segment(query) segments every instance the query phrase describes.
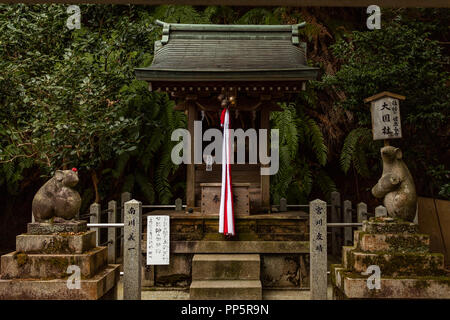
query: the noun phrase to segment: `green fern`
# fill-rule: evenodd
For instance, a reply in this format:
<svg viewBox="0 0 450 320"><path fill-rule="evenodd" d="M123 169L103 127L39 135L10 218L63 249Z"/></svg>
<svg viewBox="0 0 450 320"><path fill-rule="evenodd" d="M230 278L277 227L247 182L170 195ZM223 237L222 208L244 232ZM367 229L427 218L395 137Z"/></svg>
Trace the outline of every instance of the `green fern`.
<svg viewBox="0 0 450 320"><path fill-rule="evenodd" d="M298 176L297 181L300 191L303 195L307 197L310 193L314 182L313 178L313 174L308 163L305 159L302 160L299 166L299 172Z"/></svg>
<svg viewBox="0 0 450 320"><path fill-rule="evenodd" d="M288 104L279 104L283 108L283 112L275 112L271 114L272 127L279 129L280 137L280 157L279 172L271 179L271 191L272 199L276 204L281 197L286 197L293 194L292 188L298 189L298 193L294 199L289 199L289 202L299 202L307 198L316 184L325 195L336 189L334 182L326 175L321 167L327 163L327 154L328 150L322 133L317 123L311 118L303 112L302 108L293 103Z"/></svg>
<svg viewBox="0 0 450 320"><path fill-rule="evenodd" d="M365 150L363 147L371 142L371 130L367 128L356 128L349 133L345 140L341 153L340 160L340 164L343 171L347 173L352 163L359 174L365 177L369 175L369 171L365 154Z"/></svg>
<svg viewBox="0 0 450 320"><path fill-rule="evenodd" d="M308 131L312 149L315 151L315 154L320 165L324 166L327 161L327 147L325 143L323 135L319 127L315 121L308 117L304 117L308 125L309 131Z"/></svg>

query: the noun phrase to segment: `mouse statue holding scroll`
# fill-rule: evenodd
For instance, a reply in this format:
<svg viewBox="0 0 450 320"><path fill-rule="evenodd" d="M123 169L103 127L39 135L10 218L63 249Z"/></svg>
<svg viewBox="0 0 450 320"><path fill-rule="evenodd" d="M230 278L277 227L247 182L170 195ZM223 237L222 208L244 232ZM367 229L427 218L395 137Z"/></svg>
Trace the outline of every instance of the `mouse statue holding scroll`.
<svg viewBox="0 0 450 320"><path fill-rule="evenodd" d="M72 170L57 170L54 176L41 187L34 197L32 204L32 212L34 217L37 222L44 222L53 218L52 222L65 222L77 218L81 204L81 198L79 194L76 190L72 189L79 181L78 176L77 169L73 168Z"/></svg>
<svg viewBox="0 0 450 320"><path fill-rule="evenodd" d="M377 198L384 198L384 205L387 210L388 216L402 219L411 222L414 220L416 214L417 198L415 186L411 173L402 159L402 151L398 148L391 146L386 146L381 149L381 155L383 163L383 173L377 184L372 189L372 194Z"/></svg>

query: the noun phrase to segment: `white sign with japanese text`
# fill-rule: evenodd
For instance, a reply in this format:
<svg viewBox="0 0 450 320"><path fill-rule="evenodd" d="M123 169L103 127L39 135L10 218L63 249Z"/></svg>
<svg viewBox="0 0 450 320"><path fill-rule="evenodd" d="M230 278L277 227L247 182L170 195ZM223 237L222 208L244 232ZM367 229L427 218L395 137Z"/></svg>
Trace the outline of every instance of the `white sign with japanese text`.
<svg viewBox="0 0 450 320"><path fill-rule="evenodd" d="M394 98L388 97L384 97L371 103L372 128L373 134L373 139L375 140L394 139L402 137L401 124L400 113L399 100Z"/></svg>
<svg viewBox="0 0 450 320"><path fill-rule="evenodd" d="M170 218L167 214L163 216L147 216L147 265L169 265L170 249Z"/></svg>

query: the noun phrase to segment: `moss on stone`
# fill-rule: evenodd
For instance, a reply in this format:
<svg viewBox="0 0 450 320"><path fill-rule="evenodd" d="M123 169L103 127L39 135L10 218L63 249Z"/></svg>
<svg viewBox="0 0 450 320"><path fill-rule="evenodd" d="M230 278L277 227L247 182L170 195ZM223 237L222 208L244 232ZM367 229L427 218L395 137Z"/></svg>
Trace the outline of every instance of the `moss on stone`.
<svg viewBox="0 0 450 320"><path fill-rule="evenodd" d="M365 256L361 261L365 266L374 265L378 265L380 268L383 275L392 275L396 276L401 275L416 275L420 276L429 275L442 275L446 272L442 269L442 265L441 263L443 258L441 254L405 253L398 254L398 253L393 254L389 252L378 252L369 256ZM427 260L428 263L424 263L424 260L427 256L432 258Z"/></svg>
<svg viewBox="0 0 450 320"><path fill-rule="evenodd" d="M428 251L428 245L424 242L425 236L423 235L411 236L407 237L400 235L394 235L390 236L387 236L385 240L386 243L389 244L389 250L392 251L415 252L420 252L424 253Z"/></svg>
<svg viewBox="0 0 450 320"><path fill-rule="evenodd" d="M346 259L347 265L343 267L345 267L350 270L353 270L354 268L354 262L355 262L354 258L353 253L355 250L355 249L351 247L349 247L353 249L351 250L346 250Z"/></svg>
<svg viewBox="0 0 450 320"><path fill-rule="evenodd" d="M399 219L395 219L392 221L385 221L380 218L370 218L370 220L364 222L364 231L368 233L382 233L380 234L389 233L408 233L413 234L418 232L418 226L412 223L404 221Z"/></svg>
<svg viewBox="0 0 450 320"><path fill-rule="evenodd" d="M43 249L43 253L47 254L58 253L70 253L69 240L70 239L61 237L56 236L54 236L50 242Z"/></svg>
<svg viewBox="0 0 450 320"><path fill-rule="evenodd" d="M21 252L16 254L15 257L17 261L18 266L21 267L25 265L28 261L28 255L24 253Z"/></svg>
<svg viewBox="0 0 450 320"><path fill-rule="evenodd" d="M55 267L59 270L63 270L64 272L66 271L69 264L68 260L65 258L53 257L48 260L48 263Z"/></svg>
<svg viewBox="0 0 450 320"><path fill-rule="evenodd" d="M190 283L190 276L185 274L171 274L173 275L162 276L158 277L155 282L158 285L166 286L171 287L175 287L180 286L185 287L189 285Z"/></svg>
<svg viewBox="0 0 450 320"><path fill-rule="evenodd" d="M418 290L422 290L428 288L430 285L430 281L429 281L425 279L419 279L415 282L414 287L414 288Z"/></svg>

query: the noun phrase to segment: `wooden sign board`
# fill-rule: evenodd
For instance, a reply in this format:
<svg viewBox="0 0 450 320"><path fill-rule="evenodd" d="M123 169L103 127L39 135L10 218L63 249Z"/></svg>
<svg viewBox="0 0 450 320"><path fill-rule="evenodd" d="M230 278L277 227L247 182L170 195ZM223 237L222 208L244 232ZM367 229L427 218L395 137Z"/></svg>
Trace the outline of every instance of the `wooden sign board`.
<svg viewBox="0 0 450 320"><path fill-rule="evenodd" d="M170 249L170 218L167 214L163 216L147 216L147 265L169 265Z"/></svg>
<svg viewBox="0 0 450 320"><path fill-rule="evenodd" d="M219 215L220 209L221 187L221 183L201 183L201 213L204 215ZM250 215L250 210L249 191L250 183L232 183L233 200L233 204L234 212L235 216L246 216Z"/></svg>
<svg viewBox="0 0 450 320"><path fill-rule="evenodd" d="M373 139L376 140L381 140L402 138L401 122L399 100L405 98L402 96L385 92L364 100L371 103L370 111L371 112Z"/></svg>

